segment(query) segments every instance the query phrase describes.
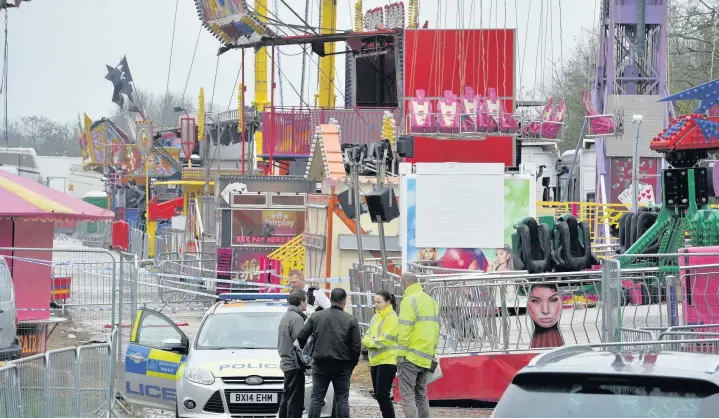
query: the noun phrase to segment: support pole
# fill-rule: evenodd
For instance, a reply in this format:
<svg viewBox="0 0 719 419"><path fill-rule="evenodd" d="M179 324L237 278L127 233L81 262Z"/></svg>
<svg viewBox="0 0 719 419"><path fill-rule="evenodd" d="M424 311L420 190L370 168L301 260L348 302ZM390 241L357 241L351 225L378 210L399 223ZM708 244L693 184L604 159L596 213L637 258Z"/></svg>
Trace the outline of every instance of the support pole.
<svg viewBox="0 0 719 419"><path fill-rule="evenodd" d="M568 197L567 196L572 180L573 171L578 160L579 150L583 140L585 131L588 123L586 117L584 119L581 131L575 147L575 150L570 168L567 179L567 183L565 188L561 195L560 202L565 202ZM557 184L561 189L561 183L559 178L557 178ZM580 197L580 201L584 201L584 197ZM574 199L570 199L570 201Z"/></svg>
<svg viewBox="0 0 719 419"><path fill-rule="evenodd" d="M212 131L205 134L205 137L201 143L204 142L203 164L205 165L205 173L204 180L205 178L204 193L205 196L209 195L209 189L211 169L210 154L210 145L212 142ZM219 124L214 124L217 131L217 135L219 135ZM210 136L210 139L206 138ZM219 141L218 146L219 148Z"/></svg>
<svg viewBox="0 0 719 419"><path fill-rule="evenodd" d="M241 108L237 111L241 112L242 117L241 118L242 123L240 127L239 126L241 136L242 152L242 174L245 175L246 174L245 165L246 154L248 150L245 135L245 129L246 125L245 116L245 90L246 92L245 83L245 49L242 49L241 68L242 77L241 86L242 91L241 94L242 95Z"/></svg>
<svg viewBox="0 0 719 419"><path fill-rule="evenodd" d="M275 80L275 46L273 46L271 56L272 63L271 64L271 83L270 106L271 117L270 120L270 133L269 156L269 170L268 174L273 176L274 172L274 163L273 159L274 155L275 138L275 113L274 102Z"/></svg>
<svg viewBox="0 0 719 419"><path fill-rule="evenodd" d="M642 123L642 115L633 115L634 136L632 154L632 212L638 212L639 208L639 178L640 180L639 171L639 153L638 149L639 141L639 130Z"/></svg>
<svg viewBox="0 0 719 419"><path fill-rule="evenodd" d="M645 23L646 19L646 0L638 0L637 4L638 8L637 23L637 32L636 41L637 47L636 51L637 55L636 64L641 70L641 74L644 74L643 68L643 64L645 56L646 46L646 27Z"/></svg>
<svg viewBox="0 0 719 419"><path fill-rule="evenodd" d="M337 199L335 193L335 186L332 184L330 191L330 197L328 202L327 215L327 231L325 255L326 260L325 263L325 274L326 278L331 278L332 257L333 235L333 228L334 210Z"/></svg>
<svg viewBox="0 0 719 419"><path fill-rule="evenodd" d="M355 217L357 242L359 257L359 270L363 270L364 261L364 257L362 237L362 230L360 221L361 213L361 199L359 179L359 172L364 156L361 155L360 162L351 161L351 173L353 189L353 196L355 203Z"/></svg>
<svg viewBox="0 0 719 419"><path fill-rule="evenodd" d="M384 223L382 221L380 216L378 214L377 218L380 248L382 268L383 280L388 278L388 274L387 263L388 265L385 238ZM385 165L387 153L386 148L383 153L381 161L375 161L377 177L377 188L381 188L384 182L386 166Z"/></svg>

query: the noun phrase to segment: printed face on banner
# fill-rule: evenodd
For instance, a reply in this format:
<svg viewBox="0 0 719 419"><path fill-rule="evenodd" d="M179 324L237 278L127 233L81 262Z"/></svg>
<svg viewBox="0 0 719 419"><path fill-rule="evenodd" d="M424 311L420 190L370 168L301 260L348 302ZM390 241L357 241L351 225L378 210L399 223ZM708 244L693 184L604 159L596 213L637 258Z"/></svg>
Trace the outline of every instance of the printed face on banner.
<svg viewBox="0 0 719 419"><path fill-rule="evenodd" d="M564 342L558 326L559 321L563 308L562 298L555 283L546 285L538 284L531 287L527 301L527 311L534 324L534 331L530 348L547 348L563 346Z"/></svg>

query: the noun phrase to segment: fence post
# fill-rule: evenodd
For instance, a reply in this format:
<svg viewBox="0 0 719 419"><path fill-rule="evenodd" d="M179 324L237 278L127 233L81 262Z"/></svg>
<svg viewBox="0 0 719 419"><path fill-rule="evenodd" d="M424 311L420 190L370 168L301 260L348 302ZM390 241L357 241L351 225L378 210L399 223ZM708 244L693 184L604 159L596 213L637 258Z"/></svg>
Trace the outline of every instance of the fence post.
<svg viewBox="0 0 719 419"><path fill-rule="evenodd" d="M107 413L107 418L111 417L112 410L115 399L115 384L116 364L115 359L119 357L118 345L119 337L117 328L113 326L110 336L110 354L109 359L110 369L110 373L108 377L107 406L108 406ZM124 372L123 374L123 381L124 379Z"/></svg>
<svg viewBox="0 0 719 419"><path fill-rule="evenodd" d="M47 351L44 356L44 370L43 391L43 395L42 412L41 417L53 416L48 413L53 409L50 408L51 406L49 386L50 376L49 377L50 365L50 360Z"/></svg>
<svg viewBox="0 0 719 419"><path fill-rule="evenodd" d="M81 352L80 347L76 347L75 350L74 376L75 392L75 417L82 417L81 408L81 394L80 365L81 365L80 360Z"/></svg>
<svg viewBox="0 0 719 419"><path fill-rule="evenodd" d="M672 275L668 275L666 278L668 295L667 314L668 314L669 324L670 327L678 326L678 317L676 292L677 280L676 276Z"/></svg>
<svg viewBox="0 0 719 419"><path fill-rule="evenodd" d="M621 341L621 266L618 260L610 259L604 259L602 262L602 276L601 280L602 320L602 342L616 342Z"/></svg>

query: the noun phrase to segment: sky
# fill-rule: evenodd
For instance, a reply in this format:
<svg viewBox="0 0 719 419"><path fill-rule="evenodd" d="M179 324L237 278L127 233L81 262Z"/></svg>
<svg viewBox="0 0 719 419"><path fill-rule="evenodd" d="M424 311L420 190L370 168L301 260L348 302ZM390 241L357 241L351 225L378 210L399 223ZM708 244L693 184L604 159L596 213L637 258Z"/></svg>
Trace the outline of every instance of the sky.
<svg viewBox="0 0 719 419"><path fill-rule="evenodd" d="M243 52L237 50L230 51L217 58L218 41L201 25L193 0L34 0L8 11L8 118L13 119L24 116L39 115L62 121L75 120L79 113L87 112L93 119L111 115L117 108L111 103L112 85L105 78L105 64L115 66L126 55L137 88L163 96L167 88L181 95L187 85L185 96L195 98L203 86L207 103L213 98L219 111L237 107L235 87ZM517 70L524 92L533 92L540 88L543 74L548 75L551 62L559 63L570 54L576 39L597 25L600 0L420 0L420 25L429 20L429 28L484 28L505 27L518 29ZM300 46L282 47L279 57L278 86L275 96L276 105L298 106L303 52ZM338 29L351 29L355 0L338 0ZM299 15L304 15L306 3L310 5L309 22L317 27L319 0L285 0ZM317 55L307 60L306 92L315 93L317 88ZM267 0L280 21L295 23L300 22L281 1ZM248 103L253 97L253 51L245 52L245 69ZM337 87L344 91L344 57L337 56ZM363 10L391 3L383 0L363 0ZM523 95L524 99L542 99L536 94ZM197 48L191 73L190 68L196 44ZM546 39L546 48L540 41Z"/></svg>

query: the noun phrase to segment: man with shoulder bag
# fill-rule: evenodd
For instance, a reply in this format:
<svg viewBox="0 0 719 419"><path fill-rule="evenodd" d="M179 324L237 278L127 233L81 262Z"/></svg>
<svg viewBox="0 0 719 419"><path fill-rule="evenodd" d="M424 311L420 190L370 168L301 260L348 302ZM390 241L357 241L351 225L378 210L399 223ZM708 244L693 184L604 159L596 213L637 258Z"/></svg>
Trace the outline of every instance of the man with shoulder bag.
<svg viewBox="0 0 719 419"><path fill-rule="evenodd" d="M300 347L305 348L311 336L314 345L312 356L312 375L313 387L308 415L311 419L319 417L329 385L332 384L335 394L336 416L342 418L349 418L349 395L351 374L359 360L361 349L361 338L359 324L356 317L344 311L347 297L346 291L340 287L331 291L330 299L332 307L312 314L299 333L297 339Z"/></svg>
<svg viewBox="0 0 719 419"><path fill-rule="evenodd" d="M281 320L278 329L278 351L281 359L280 367L284 374L284 384L283 393L280 403L279 418L302 418L304 407L306 366L298 356L294 344L304 324L307 317L304 313L307 305L307 296L303 290L292 290L288 297L289 308Z"/></svg>

